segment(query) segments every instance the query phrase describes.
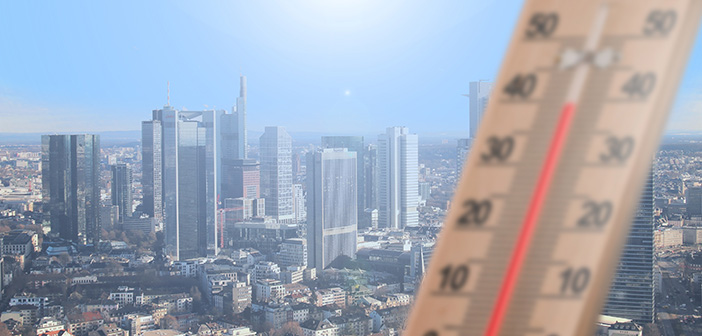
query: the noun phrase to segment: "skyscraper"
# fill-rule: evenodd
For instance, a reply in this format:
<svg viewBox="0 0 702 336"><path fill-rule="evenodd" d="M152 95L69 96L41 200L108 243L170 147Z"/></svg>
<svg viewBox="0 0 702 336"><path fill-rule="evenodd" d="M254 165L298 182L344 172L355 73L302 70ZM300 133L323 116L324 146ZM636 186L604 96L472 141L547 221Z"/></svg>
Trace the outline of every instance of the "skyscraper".
<svg viewBox="0 0 702 336"><path fill-rule="evenodd" d="M304 186L301 184L293 184L293 197L294 205L295 221L298 223L305 223L307 215L306 212L306 203L305 205L306 198L304 190Z"/></svg>
<svg viewBox="0 0 702 336"><path fill-rule="evenodd" d="M457 139L457 156L456 158L457 170L456 170L459 177L462 172L463 168L472 143L472 139Z"/></svg>
<svg viewBox="0 0 702 336"><path fill-rule="evenodd" d="M236 159L231 161L231 165L228 165L222 177L222 192L220 196L221 199L242 197L245 198L255 199L260 197L260 164L252 159Z"/></svg>
<svg viewBox="0 0 702 336"><path fill-rule="evenodd" d="M357 160L355 152L338 149L325 149L315 152L308 153L307 162L307 225L308 267L315 268L319 272L328 266L339 256L344 255L354 258L356 253L357 231L356 185L357 179Z"/></svg>
<svg viewBox="0 0 702 336"><path fill-rule="evenodd" d="M266 215L271 216L280 222L287 223L293 222L295 218L294 213L293 188L292 165L292 139L283 127L266 127L264 133L260 138L261 183L261 193L266 205Z"/></svg>
<svg viewBox="0 0 702 336"><path fill-rule="evenodd" d="M485 81L469 82L469 92L468 96L469 98L470 120L470 138L473 139L477 137L477 132L489 100L489 96L493 88L494 83Z"/></svg>
<svg viewBox="0 0 702 336"><path fill-rule="evenodd" d="M365 183L364 190L366 205L366 209L377 209L378 207L377 195L378 189L378 181L377 172L378 168L377 163L377 145L370 144L365 147L364 164L364 172Z"/></svg>
<svg viewBox="0 0 702 336"><path fill-rule="evenodd" d="M653 256L654 246L653 241L654 229L653 212L654 208L653 187L653 179L651 174L647 179L636 211L628 238L621 255L616 274L612 282L607 302L603 314L631 319L638 323L654 323L655 311L655 292L653 268L654 264Z"/></svg>
<svg viewBox="0 0 702 336"><path fill-rule="evenodd" d="M144 170L152 172L145 177L145 197L152 198L144 203L154 203L154 216L157 216L158 203L162 206L166 247L168 253L180 260L207 255L208 244L214 246L216 253L217 229L216 203L220 183L218 165L220 161L218 146L221 142L220 131L218 121L225 112L212 110L204 111L179 111L166 104L162 109L154 110L152 120L142 124ZM158 192L159 181L161 188L160 196ZM161 180L157 178L160 172Z"/></svg>
<svg viewBox="0 0 702 336"><path fill-rule="evenodd" d="M702 216L702 187L690 187L685 190L686 202L686 208L688 216Z"/></svg>
<svg viewBox="0 0 702 336"><path fill-rule="evenodd" d="M160 120L142 121L142 177L143 199L142 204L143 212L155 219L159 227L163 225L163 169L162 163L163 158L162 153L162 125Z"/></svg>
<svg viewBox="0 0 702 336"><path fill-rule="evenodd" d="M408 226L418 226L418 205L419 201L418 186L418 135L409 133L408 127L389 127L385 133L378 136L378 201L379 211L378 226L395 229L403 229Z"/></svg>
<svg viewBox="0 0 702 336"><path fill-rule="evenodd" d="M247 123L247 82L246 77L242 75L240 78L240 94L236 101L236 109L235 114L237 119L238 147L238 157L236 158L243 159L248 158L247 151L248 145L246 121Z"/></svg>
<svg viewBox="0 0 702 336"><path fill-rule="evenodd" d="M355 152L357 157L357 209L358 213L357 218L361 218L366 208L367 208L365 194L365 171L364 167L365 161L365 153L364 140L362 136L322 136L322 148L346 148L348 151Z"/></svg>
<svg viewBox="0 0 702 336"><path fill-rule="evenodd" d="M100 164L100 143L98 135L46 135L42 136L42 188L43 202L49 213L52 234L56 234L60 237L80 244L97 243L100 238L100 190L99 186Z"/></svg>
<svg viewBox="0 0 702 336"><path fill-rule="evenodd" d="M117 164L111 166L112 179L111 184L111 199L112 205L118 206L118 220L121 224L127 218L132 216L132 194L131 190L132 186L132 176L131 169L125 164Z"/></svg>
<svg viewBox="0 0 702 336"><path fill-rule="evenodd" d="M236 104L232 107L232 113L228 114L219 114L219 138L218 142L220 146L220 175L218 178L221 184L221 199L232 197L242 197L240 196L230 196L241 192L231 189L236 187L229 178L232 174L236 174L242 170L242 162L248 167L251 161L240 161L248 159L247 150L246 104L246 76L240 76L240 92L239 96L236 100Z"/></svg>

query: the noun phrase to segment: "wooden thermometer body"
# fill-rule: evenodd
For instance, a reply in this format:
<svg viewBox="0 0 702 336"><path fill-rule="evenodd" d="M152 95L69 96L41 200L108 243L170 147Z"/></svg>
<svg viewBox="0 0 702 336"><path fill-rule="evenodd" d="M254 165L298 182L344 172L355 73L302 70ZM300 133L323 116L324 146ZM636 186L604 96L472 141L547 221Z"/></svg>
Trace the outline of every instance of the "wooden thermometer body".
<svg viewBox="0 0 702 336"><path fill-rule="evenodd" d="M431 261L408 322L407 335L429 336L458 335L592 335L629 229L644 178L648 173L697 30L702 8L702 0L527 0L476 138Z"/></svg>

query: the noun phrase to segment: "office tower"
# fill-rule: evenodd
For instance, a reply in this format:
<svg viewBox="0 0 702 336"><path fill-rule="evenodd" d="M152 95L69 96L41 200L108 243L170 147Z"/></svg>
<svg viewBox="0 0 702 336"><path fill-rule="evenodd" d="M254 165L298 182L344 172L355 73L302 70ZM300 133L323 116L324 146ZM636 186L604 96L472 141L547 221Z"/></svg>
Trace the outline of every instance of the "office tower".
<svg viewBox="0 0 702 336"><path fill-rule="evenodd" d="M44 204L49 213L52 234L56 234L60 237L80 244L97 243L100 238L100 190L99 186L100 164L100 143L98 135L46 135L42 136L42 192Z"/></svg>
<svg viewBox="0 0 702 336"><path fill-rule="evenodd" d="M355 152L350 152L346 149L325 149L307 154L307 227L308 267L313 268L320 272L338 257L344 255L354 258L356 252L357 230L356 186L357 178L357 160Z"/></svg>
<svg viewBox="0 0 702 336"><path fill-rule="evenodd" d="M685 191L686 201L686 208L688 216L702 216L702 187L690 187Z"/></svg>
<svg viewBox="0 0 702 336"><path fill-rule="evenodd" d="M298 152L294 153L293 152L292 163L293 177L296 178L302 173L302 158L304 155Z"/></svg>
<svg viewBox="0 0 702 336"><path fill-rule="evenodd" d="M247 161L247 139L246 116L246 76L240 76L240 94L232 108L232 113L228 114L224 113L219 114L219 128L218 139L220 156L218 166L221 167L218 179L221 184L221 191L220 199L236 197L241 194L240 190L233 190L237 188L236 184L232 183L230 176L239 172L243 169L251 168L251 161Z"/></svg>
<svg viewBox="0 0 702 336"><path fill-rule="evenodd" d="M457 139L457 155L456 159L457 169L456 167L457 176L460 178L463 168L472 144L472 139Z"/></svg>
<svg viewBox="0 0 702 336"><path fill-rule="evenodd" d="M162 125L160 120L142 121L142 179L143 197L142 204L143 212L155 219L159 226L163 226L163 199L162 194L163 190L162 141Z"/></svg>
<svg viewBox="0 0 702 336"><path fill-rule="evenodd" d="M428 267L429 262L433 253L435 246L433 242L431 243L414 243L410 250L410 264L409 279L411 282L420 283Z"/></svg>
<svg viewBox="0 0 702 336"><path fill-rule="evenodd" d="M322 136L322 148L345 148L351 152L355 152L357 156L357 212L358 210L357 218L361 218L363 216L364 212L367 207L366 203L364 190L365 184L365 153L364 140L362 136Z"/></svg>
<svg viewBox="0 0 702 336"><path fill-rule="evenodd" d="M279 262L281 266L300 266L307 267L308 263L308 257L307 240L300 238L293 238L285 240L281 243L280 247L279 258Z"/></svg>
<svg viewBox="0 0 702 336"><path fill-rule="evenodd" d="M237 119L238 147L238 154L237 158L242 159L247 159L248 157L247 151L248 145L246 122L247 122L247 81L246 77L242 75L240 78L240 94L236 101L236 109L235 114Z"/></svg>
<svg viewBox="0 0 702 336"><path fill-rule="evenodd" d="M265 200L261 198L245 198L242 197L238 198L228 198L223 201L223 209L219 210L222 212L224 223L231 225L239 222L251 220L252 218L257 217L261 218L265 216Z"/></svg>
<svg viewBox="0 0 702 336"><path fill-rule="evenodd" d="M378 171L377 160L377 146L371 144L366 146L364 158L364 176L365 180L364 191L366 203L366 209L377 209L378 205L377 198L378 186L377 169Z"/></svg>
<svg viewBox="0 0 702 336"><path fill-rule="evenodd" d="M485 81L469 82L469 92L470 124L470 138L473 139L477 137L477 132L489 100L489 96L493 88L493 83Z"/></svg>
<svg viewBox="0 0 702 336"><path fill-rule="evenodd" d="M612 282L607 302L603 314L618 317L628 318L642 324L654 322L655 312L655 291L653 271L654 263L653 256L654 246L653 242L654 228L653 214L654 210L653 187L653 177L649 175L641 195L638 207L634 215L630 233L621 255L616 274Z"/></svg>
<svg viewBox="0 0 702 336"><path fill-rule="evenodd" d="M264 133L260 138L261 185L261 193L266 203L266 214L275 218L278 222L287 223L292 223L294 219L293 185L292 172L292 139L283 127L266 127Z"/></svg>
<svg viewBox="0 0 702 336"><path fill-rule="evenodd" d="M378 195L379 215L378 226L394 229L403 229L408 226L418 226L418 150L418 135L409 133L408 127L390 127L385 134L378 135Z"/></svg>
<svg viewBox="0 0 702 336"><path fill-rule="evenodd" d="M305 223L307 215L306 212L305 196L304 189L302 184L293 184L293 195L295 218L296 223Z"/></svg>
<svg viewBox="0 0 702 336"><path fill-rule="evenodd" d="M151 198L146 203L154 203L154 217L157 217L158 204L162 207L166 247L167 252L177 259L182 260L195 257L206 256L208 245L213 246L217 253L218 217L216 215L217 199L220 177L218 166L220 159L218 148L221 140L218 122L225 111L179 111L166 104L162 109L153 111L152 120L142 123L144 168L155 173L151 176L147 176L145 190L153 190L153 194L145 192L145 198ZM159 164L161 180L157 180ZM158 192L159 181L161 189L160 196Z"/></svg>
<svg viewBox="0 0 702 336"><path fill-rule="evenodd" d="M422 201L426 201L429 199L431 192L431 183L429 182L419 182L419 190L420 200Z"/></svg>
<svg viewBox="0 0 702 336"><path fill-rule="evenodd" d="M118 206L118 220L121 224L127 218L132 216L132 178L131 169L125 164L117 164L111 166L112 179L111 188L111 197L112 205Z"/></svg>
<svg viewBox="0 0 702 336"><path fill-rule="evenodd" d="M255 199L260 197L260 166L258 162L252 159L236 159L231 161L231 164L223 167L222 186L222 192L220 196L221 199L232 198L239 198L239 197Z"/></svg>

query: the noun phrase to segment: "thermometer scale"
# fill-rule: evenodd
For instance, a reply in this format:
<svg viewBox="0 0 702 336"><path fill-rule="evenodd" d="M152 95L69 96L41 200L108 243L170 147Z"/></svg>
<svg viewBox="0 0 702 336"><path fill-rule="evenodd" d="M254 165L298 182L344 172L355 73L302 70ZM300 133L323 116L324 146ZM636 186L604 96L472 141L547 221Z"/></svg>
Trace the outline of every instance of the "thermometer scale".
<svg viewBox="0 0 702 336"><path fill-rule="evenodd" d="M702 15L702 0L527 0L480 129L449 212L407 326L406 335L431 336L458 335L592 335L629 229L631 216L660 137Z"/></svg>

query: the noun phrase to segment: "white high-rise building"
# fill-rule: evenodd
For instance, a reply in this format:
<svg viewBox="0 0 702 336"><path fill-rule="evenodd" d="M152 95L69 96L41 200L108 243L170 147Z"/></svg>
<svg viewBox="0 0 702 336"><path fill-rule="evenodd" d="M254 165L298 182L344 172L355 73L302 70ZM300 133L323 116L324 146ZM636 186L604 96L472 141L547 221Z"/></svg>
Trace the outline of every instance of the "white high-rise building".
<svg viewBox="0 0 702 336"><path fill-rule="evenodd" d="M308 268L315 268L319 273L341 255L355 258L357 239L357 157L355 152L349 152L346 148L322 149L307 155L307 228Z"/></svg>
<svg viewBox="0 0 702 336"><path fill-rule="evenodd" d="M409 133L408 127L389 127L386 133L378 136L377 160L378 164L378 203L379 211L378 226L396 229L403 229L408 226L418 226L418 206L419 202L418 183L418 135Z"/></svg>
<svg viewBox="0 0 702 336"><path fill-rule="evenodd" d="M481 122L491 94L494 84L494 83L485 81L469 82L469 91L468 98L469 96L470 119L470 138L472 139L476 138L478 129Z"/></svg>
<svg viewBox="0 0 702 336"><path fill-rule="evenodd" d="M295 217L295 221L298 223L303 223L306 221L307 213L306 215L305 194L304 189L302 184L293 184L293 194Z"/></svg>
<svg viewBox="0 0 702 336"><path fill-rule="evenodd" d="M278 222L287 223L291 223L295 221L295 216L293 194L292 153L292 138L283 127L266 127L264 133L260 138L260 163L261 170L260 174L261 192L261 196L265 199L266 211L266 215L275 218Z"/></svg>

